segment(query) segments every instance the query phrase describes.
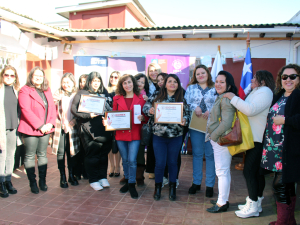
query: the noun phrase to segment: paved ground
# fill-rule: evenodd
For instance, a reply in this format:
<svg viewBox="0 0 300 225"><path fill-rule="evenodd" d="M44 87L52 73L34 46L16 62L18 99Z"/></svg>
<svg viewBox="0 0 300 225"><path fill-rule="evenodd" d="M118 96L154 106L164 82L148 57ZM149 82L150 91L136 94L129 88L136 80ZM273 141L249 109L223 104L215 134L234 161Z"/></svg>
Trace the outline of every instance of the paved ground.
<svg viewBox="0 0 300 225"><path fill-rule="evenodd" d="M182 164L180 176L180 184L177 190L177 202L170 202L168 199L168 191L167 187L163 188L162 197L161 201L154 201L152 197L154 189L154 180L146 179L146 186L142 188L137 188L140 197L137 201L130 198L129 193L125 194L119 193L119 178L110 178L109 180L111 187L104 190L96 192L92 190L86 180L81 180L79 186L63 189L59 187L59 174L56 162L56 156L50 154L50 149L48 149L49 162L48 167L47 184L49 188L47 192L41 192L38 194L32 194L29 189L27 178L23 167L14 173L20 177L13 179L13 184L18 190L18 194L9 197L5 199L0 199L0 225L5 224L21 224L58 225L62 224L75 225L101 224L114 225L126 224L135 225L180 224L209 224L213 225L226 224L268 224L276 219L275 203L272 197L271 188L272 177L268 176L266 182L266 188L263 203L263 211L260 217L245 219L237 218L234 213L238 204L243 203L247 194L244 178L241 171L237 171L233 167L241 158L234 158L232 164L232 179L229 211L221 214L211 214L206 212L206 208L211 207L210 200L204 196L204 189L195 195L188 195L187 192L192 180L192 156L182 156ZM296 211L296 220L300 224L300 200L298 196ZM215 194L213 199L216 199L217 193L217 183L214 188Z"/></svg>

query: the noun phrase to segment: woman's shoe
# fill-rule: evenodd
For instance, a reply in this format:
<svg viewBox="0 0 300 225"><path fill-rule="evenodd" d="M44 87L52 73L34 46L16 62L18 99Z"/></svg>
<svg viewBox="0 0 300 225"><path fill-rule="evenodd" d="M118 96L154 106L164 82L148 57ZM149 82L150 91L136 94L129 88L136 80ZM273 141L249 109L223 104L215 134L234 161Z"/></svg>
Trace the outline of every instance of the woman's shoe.
<svg viewBox="0 0 300 225"><path fill-rule="evenodd" d="M169 200L174 201L176 200L176 182L169 182Z"/></svg>
<svg viewBox="0 0 300 225"><path fill-rule="evenodd" d="M9 194L16 194L17 192L17 191L13 186L11 181L5 181L6 188Z"/></svg>
<svg viewBox="0 0 300 225"><path fill-rule="evenodd" d="M155 183L155 189L154 196L153 196L156 201L160 200L161 196L162 183Z"/></svg>
<svg viewBox="0 0 300 225"><path fill-rule="evenodd" d="M114 173L114 177L119 177L120 175L120 173Z"/></svg>
<svg viewBox="0 0 300 225"><path fill-rule="evenodd" d="M31 190L32 193L37 194L39 193L39 189L37 185L36 181L34 182L30 182L30 186Z"/></svg>
<svg viewBox="0 0 300 225"><path fill-rule="evenodd" d="M206 197L210 197L209 198L213 197L213 187L206 187Z"/></svg>
<svg viewBox="0 0 300 225"><path fill-rule="evenodd" d="M73 170L71 167L69 170L69 177L68 181L72 186L76 186L79 185L78 181L74 175L73 174Z"/></svg>
<svg viewBox="0 0 300 225"><path fill-rule="evenodd" d="M114 173L109 173L109 177L113 177L114 175Z"/></svg>
<svg viewBox="0 0 300 225"><path fill-rule="evenodd" d="M201 185L197 185L193 183L191 187L189 189L188 193L191 194L196 194L196 192L201 190Z"/></svg>
<svg viewBox="0 0 300 225"><path fill-rule="evenodd" d="M138 198L138 194L135 187L135 183L128 183L129 193L130 191L131 198L136 199Z"/></svg>
<svg viewBox="0 0 300 225"><path fill-rule="evenodd" d="M153 173L149 173L149 179L155 179L155 174Z"/></svg>
<svg viewBox="0 0 300 225"><path fill-rule="evenodd" d="M128 179L124 179L125 182L124 187L123 185L120 189L120 193L124 193L128 192L129 189L128 184Z"/></svg>
<svg viewBox="0 0 300 225"><path fill-rule="evenodd" d="M0 185L0 197L5 198L9 196L9 194L6 187L5 182L1 182Z"/></svg>
<svg viewBox="0 0 300 225"><path fill-rule="evenodd" d="M216 204L212 207L207 209L208 212L213 213L226 212L228 208L227 209L227 204L224 205L220 207Z"/></svg>
<svg viewBox="0 0 300 225"><path fill-rule="evenodd" d="M68 188L68 184L66 179L65 170L66 169L62 168L58 170L60 170L60 187L63 188Z"/></svg>
<svg viewBox="0 0 300 225"><path fill-rule="evenodd" d="M210 203L214 205L216 205L217 201L218 200L211 200ZM230 204L229 205L229 201L226 202L227 209L228 209Z"/></svg>

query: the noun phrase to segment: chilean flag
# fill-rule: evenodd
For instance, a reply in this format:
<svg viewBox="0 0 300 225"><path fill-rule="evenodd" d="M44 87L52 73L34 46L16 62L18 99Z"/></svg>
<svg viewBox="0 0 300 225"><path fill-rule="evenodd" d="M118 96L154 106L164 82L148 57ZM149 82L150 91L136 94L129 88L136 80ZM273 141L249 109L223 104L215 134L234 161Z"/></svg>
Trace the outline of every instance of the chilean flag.
<svg viewBox="0 0 300 225"><path fill-rule="evenodd" d="M242 76L240 84L239 92L238 93L240 98L244 100L246 96L251 90L251 80L253 77L252 65L251 58L250 48L248 47L245 59Z"/></svg>

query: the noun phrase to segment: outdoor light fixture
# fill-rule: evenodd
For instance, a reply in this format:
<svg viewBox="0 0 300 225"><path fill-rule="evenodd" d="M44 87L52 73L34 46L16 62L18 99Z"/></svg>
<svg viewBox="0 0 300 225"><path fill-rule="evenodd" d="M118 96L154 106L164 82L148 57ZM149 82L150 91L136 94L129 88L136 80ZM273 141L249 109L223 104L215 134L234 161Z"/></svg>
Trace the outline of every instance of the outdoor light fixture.
<svg viewBox="0 0 300 225"><path fill-rule="evenodd" d="M141 39L144 41L151 41L151 37L149 36L145 36Z"/></svg>

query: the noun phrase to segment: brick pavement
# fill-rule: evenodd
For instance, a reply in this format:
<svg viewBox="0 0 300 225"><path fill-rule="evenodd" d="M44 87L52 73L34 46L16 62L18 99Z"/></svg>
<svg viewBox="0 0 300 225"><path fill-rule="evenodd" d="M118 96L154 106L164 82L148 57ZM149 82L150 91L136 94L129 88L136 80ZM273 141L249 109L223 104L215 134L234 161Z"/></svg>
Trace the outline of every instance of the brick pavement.
<svg viewBox="0 0 300 225"><path fill-rule="evenodd" d="M185 224L189 225L196 224L202 225L207 224L213 225L230 224L267 224L276 219L276 211L271 189L272 177L266 176L266 186L263 203L263 211L260 217L244 219L237 218L234 213L238 204L244 203L247 192L245 182L241 171L234 170L234 165L242 159L233 157L232 168L232 180L230 198L230 207L228 212L217 214L211 214L206 212L206 208L211 207L210 199L205 197L205 186L200 192L195 195L189 195L187 193L192 181L192 156L186 155L182 156L182 165L179 179L180 184L177 190L177 202L170 202L168 199L168 188L164 187L162 193L162 199L159 201L154 201L152 197L154 189L154 180L145 179L146 187L138 187L139 199L135 200L130 197L129 193L123 194L119 193L120 184L119 183L120 177L116 178L109 178L111 187L104 190L96 192L91 189L87 180L81 180L79 186L71 186L67 189L63 189L59 187L59 172L57 168L56 156L51 154L50 148L48 148L48 160L49 158L47 179L48 191L37 194L31 194L29 187L27 178L23 166L14 173L19 177L15 177L11 180L19 192L15 195L10 195L8 198L0 199L0 225L5 224L62 225L86 225L90 224L113 225L147 225L170 224ZM300 200L298 196L296 211L296 220L300 224ZM216 199L217 195L217 182L214 188L214 197L211 199Z"/></svg>

